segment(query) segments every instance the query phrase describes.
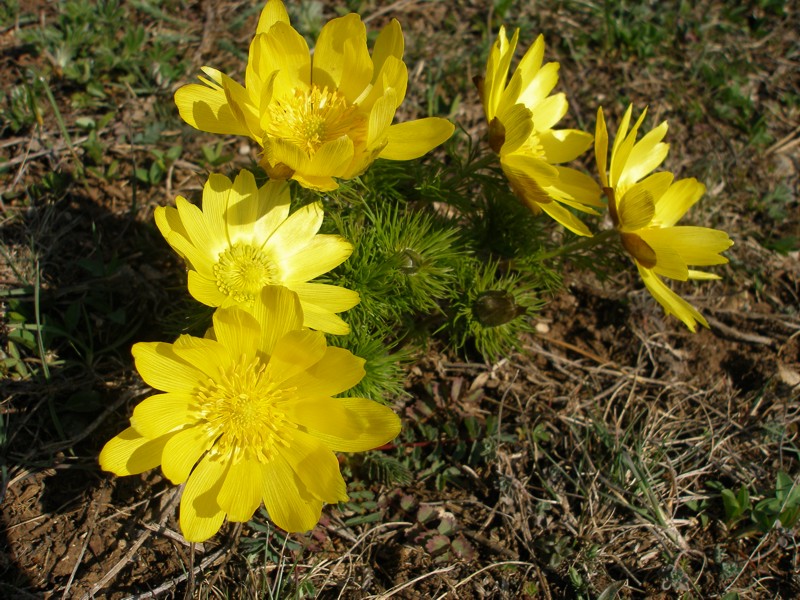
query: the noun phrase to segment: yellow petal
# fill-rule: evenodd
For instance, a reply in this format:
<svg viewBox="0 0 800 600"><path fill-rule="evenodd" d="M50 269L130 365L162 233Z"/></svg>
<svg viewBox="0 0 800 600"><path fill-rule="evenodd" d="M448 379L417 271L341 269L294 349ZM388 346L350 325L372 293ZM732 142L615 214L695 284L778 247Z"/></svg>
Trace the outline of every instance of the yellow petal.
<svg viewBox="0 0 800 600"><path fill-rule="evenodd" d="M195 400L194 396L189 394L168 393L150 396L141 402L135 407L131 420L131 425L142 435L151 440L179 429L196 420L190 410L194 406Z"/></svg>
<svg viewBox="0 0 800 600"><path fill-rule="evenodd" d="M198 248L187 238L175 231L169 231L167 241L179 255L183 257L190 267L209 276L213 273L211 259L207 251Z"/></svg>
<svg viewBox="0 0 800 600"><path fill-rule="evenodd" d="M218 241L214 239L206 226L206 221L201 209L179 196L176 200L177 211L185 229L189 236L190 242L207 259L203 261L208 263L213 262L214 254L219 251L218 247Z"/></svg>
<svg viewBox="0 0 800 600"><path fill-rule="evenodd" d="M572 161L588 149L591 145L593 140L592 135L578 130L570 129L564 130L549 130L544 132L539 135L539 142L545 155L545 159L552 164Z"/></svg>
<svg viewBox="0 0 800 600"><path fill-rule="evenodd" d="M246 458L231 464L217 497L217 505L228 514L228 520L236 522L245 522L251 519L255 511L261 503L262 490L263 486L262 477L263 470L260 461Z"/></svg>
<svg viewBox="0 0 800 600"><path fill-rule="evenodd" d="M387 58L392 57L398 60L402 61L404 50L404 39L400 23L396 19L392 19L389 24L382 29L375 42L372 55L372 60L374 68L374 74L378 74L382 69Z"/></svg>
<svg viewBox="0 0 800 600"><path fill-rule="evenodd" d="M706 189L705 185L692 178L686 178L673 183L660 198L656 199L656 208L653 220L654 224L658 224L662 227L670 227L676 224L691 207L702 197Z"/></svg>
<svg viewBox="0 0 800 600"><path fill-rule="evenodd" d="M202 210L206 226L214 241L215 249L217 253L227 244L227 233L225 227L225 219L232 182L225 175L211 173L204 185L202 200Z"/></svg>
<svg viewBox="0 0 800 600"><path fill-rule="evenodd" d="M158 228L165 240L169 241L170 235L174 235L188 239L188 235L180 219L177 209L170 207L156 207L154 214L154 219ZM187 260L185 256L173 247L182 259Z"/></svg>
<svg viewBox="0 0 800 600"><path fill-rule="evenodd" d="M312 283L299 283L291 285L291 289L299 294L301 304L309 303L328 310L331 312L339 312L348 310L358 304L360 298L358 292L338 286L328 284Z"/></svg>
<svg viewBox="0 0 800 600"><path fill-rule="evenodd" d="M267 355L271 355L279 339L288 332L303 327L303 314L297 294L282 286L265 286L250 310L259 326L260 332L258 344L258 349Z"/></svg>
<svg viewBox="0 0 800 600"><path fill-rule="evenodd" d="M225 218L227 233L228 245L233 245L239 242L254 246L264 240L257 240L255 234L255 224L259 217L259 193L253 174L247 170L241 170L235 179L231 188Z"/></svg>
<svg viewBox="0 0 800 600"><path fill-rule="evenodd" d="M136 431L133 427L129 427L106 443L99 456L99 462L102 469L113 473L119 476L138 474L151 469L160 464L165 444L170 438L172 434L164 435L155 439L146 438Z"/></svg>
<svg viewBox="0 0 800 600"><path fill-rule="evenodd" d="M390 89L385 95L377 99L370 111L368 126L367 143L367 148L371 148L384 143L387 137L388 128L390 127L396 111L396 99L394 91Z"/></svg>
<svg viewBox="0 0 800 600"><path fill-rule="evenodd" d="M317 234L324 218L324 212L320 201L305 205L294 212L278 226L272 235L264 244L264 249L274 256L282 257L281 268L282 273L293 268L288 259L293 256L312 243L316 243Z"/></svg>
<svg viewBox="0 0 800 600"><path fill-rule="evenodd" d="M390 408L365 398L314 398L296 402L287 407L287 417L294 422L307 428L312 436L334 451L356 452L365 451L382 445L394 439L400 432L400 420Z"/></svg>
<svg viewBox="0 0 800 600"><path fill-rule="evenodd" d="M659 247L668 246L678 253L686 264L700 266L714 265L728 263L727 259L719 254L729 248L733 243L726 232L710 228L690 226L678 226L660 229L655 228L645 230L639 233L657 252Z"/></svg>
<svg viewBox="0 0 800 600"><path fill-rule="evenodd" d="M688 279L691 280L720 280L722 277L716 274L690 269L689 268Z"/></svg>
<svg viewBox="0 0 800 600"><path fill-rule="evenodd" d="M337 235L320 234L312 238L298 249L288 244L284 246L270 240L269 247L276 248L286 247L285 253L281 266L281 273L286 284L294 289L294 284L308 281L330 271L345 261L353 253L353 246L343 238ZM297 245L302 242L298 238Z"/></svg>
<svg viewBox="0 0 800 600"><path fill-rule="evenodd" d="M358 79L363 80L365 63L369 64L369 72L361 89L370 81L372 64L366 45L366 30L358 14L352 13L330 20L322 28L315 46L312 70L312 81L321 88L338 89L344 78L343 74L353 75ZM352 74L345 69L345 58L348 42L354 42L351 52L356 51L361 55L355 70Z"/></svg>
<svg viewBox="0 0 800 600"><path fill-rule="evenodd" d="M491 49L486 71L483 96L482 100L488 122L496 116L496 110L502 98L508 77L508 72L518 40L519 29L516 29L509 43L505 30L502 25Z"/></svg>
<svg viewBox="0 0 800 600"><path fill-rule="evenodd" d="M286 181L270 180L258 190L258 201L259 207L257 212L260 216L254 227L254 236L258 241L255 245L260 245L271 236L289 215L291 198L289 185Z"/></svg>
<svg viewBox="0 0 800 600"><path fill-rule="evenodd" d="M216 379L221 371L228 369L239 356L231 354L226 347L218 341L196 337L184 334L179 337L173 345L173 350L180 358L204 372L209 378Z"/></svg>
<svg viewBox="0 0 800 600"><path fill-rule="evenodd" d="M206 305L214 307L223 305L229 297L220 290L216 281L202 275L193 270L188 272L188 289L193 298Z"/></svg>
<svg viewBox="0 0 800 600"><path fill-rule="evenodd" d="M537 131L545 131L552 128L561 120L568 110L568 103L564 94L560 93L548 97L537 104L531 110L534 127Z"/></svg>
<svg viewBox="0 0 800 600"><path fill-rule="evenodd" d="M550 194L556 196L558 200L578 210L592 214L598 214L589 206L602 207L603 203L600 199L601 191L594 179L584 173L568 167L556 166L557 178L545 189Z"/></svg>
<svg viewBox="0 0 800 600"><path fill-rule="evenodd" d="M324 308L308 303L302 304L304 317L303 326L326 333L336 335L346 335L350 333L350 326L339 316Z"/></svg>
<svg viewBox="0 0 800 600"><path fill-rule="evenodd" d="M300 174L306 177L336 177L341 176L354 157L354 147L353 140L345 134L336 139L325 143L314 153L305 169Z"/></svg>
<svg viewBox="0 0 800 600"><path fill-rule="evenodd" d="M653 182L653 178L651 177L646 180L630 188L618 202L618 208L619 226L622 231L635 231L643 228L650 224L655 211L654 190L647 184ZM670 179L672 174L666 173Z"/></svg>
<svg viewBox="0 0 800 600"><path fill-rule="evenodd" d="M172 344L160 342L140 342L131 347L137 370L145 382L155 389L168 392L178 392L191 393L196 387L204 382L206 377L203 372L185 361L174 352Z"/></svg>
<svg viewBox="0 0 800 600"><path fill-rule="evenodd" d="M500 122L501 130L494 120L490 126L490 144L493 150L497 151L496 147L500 144L500 154L509 154L515 152L527 141L534 129L531 112L523 104L515 104L511 109L498 114L496 118Z"/></svg>
<svg viewBox="0 0 800 600"><path fill-rule="evenodd" d="M540 104L551 92L558 82L558 72L561 66L556 62L552 62L545 65L526 83L524 72L521 65L517 70L521 77L522 83L522 88L517 101L522 103L532 109Z"/></svg>
<svg viewBox="0 0 800 600"><path fill-rule="evenodd" d="M276 71L280 73L274 83L277 89L291 89L299 84L310 85L311 79L311 61L308 46L304 38L287 23L279 21L274 23L266 33L257 36L258 43L251 44L251 58L254 70L261 75L262 82L266 80L269 75Z"/></svg>
<svg viewBox="0 0 800 600"><path fill-rule="evenodd" d="M639 118L630 135L626 135L632 114L632 104L630 104L627 109L618 127L612 148L609 169L609 183L608 187L616 187L621 172L625 165L629 152L635 143L636 131L646 115L647 109L643 110Z"/></svg>
<svg viewBox="0 0 800 600"><path fill-rule="evenodd" d="M430 117L422 119L392 125L388 130L388 143L379 156L384 159L397 160L408 160L420 157L451 137L454 130L454 125L445 119Z"/></svg>
<svg viewBox="0 0 800 600"><path fill-rule="evenodd" d="M268 0L260 15L257 27L256 34L265 33L277 22L282 22L288 25L290 21L286 8L281 0Z"/></svg>
<svg viewBox="0 0 800 600"><path fill-rule="evenodd" d="M552 202L539 205L542 211L546 212L549 216L566 228L578 235L590 237L593 236L587 226L572 213L557 202Z"/></svg>
<svg viewBox="0 0 800 600"><path fill-rule="evenodd" d="M604 117L602 107L598 107L595 135L595 158L597 165L598 172L603 188L609 187L607 172L608 135Z"/></svg>
<svg viewBox="0 0 800 600"><path fill-rule="evenodd" d="M249 136L250 133L245 124L238 120L229 106L227 98L222 88L213 88L197 84L188 84L178 89L175 94L174 99L182 119L196 129L212 133Z"/></svg>
<svg viewBox="0 0 800 600"><path fill-rule="evenodd" d="M194 542L203 542L218 532L224 520L225 513L219 506L216 500L225 477L226 463L206 456L192 473L183 492L180 508L180 528L187 541Z"/></svg>
<svg viewBox="0 0 800 600"><path fill-rule="evenodd" d="M193 467L203 455L212 445L214 440L205 426L193 426L176 433L166 443L162 460L162 473L175 484L180 484L187 480Z"/></svg>
<svg viewBox="0 0 800 600"><path fill-rule="evenodd" d="M289 331L277 341L269 360L267 367L267 373L271 381L281 382L307 369L319 361L325 355L326 343L323 332L307 330L301 330Z"/></svg>
<svg viewBox="0 0 800 600"><path fill-rule="evenodd" d="M253 316L239 307L231 308L220 308L213 314L213 326L216 337L232 357L255 357L262 328Z"/></svg>
<svg viewBox="0 0 800 600"><path fill-rule="evenodd" d="M288 532L303 532L313 529L318 522L321 514L322 501L312 497L305 491L305 487L294 472L287 461L277 453L270 462L262 467L263 471L261 479L263 500L271 520L279 527Z"/></svg>
<svg viewBox="0 0 800 600"><path fill-rule="evenodd" d="M299 430L294 430L292 434L292 439L287 448L281 444L276 446L277 451L284 458L312 496L327 503L334 503L347 500L346 486L339 470L339 463L334 453L314 437Z"/></svg>
<svg viewBox="0 0 800 600"><path fill-rule="evenodd" d="M667 133L667 122L662 122L659 126L647 133L632 149L628 157L623 171L619 177L617 185L621 187L631 185L636 182L659 166L665 159L668 153L669 145L661 141Z"/></svg>
<svg viewBox="0 0 800 600"><path fill-rule="evenodd" d="M672 314L682 321L692 332L696 332L696 323L699 323L708 329L709 325L703 316L691 305L673 291L656 275L649 270L637 265L639 272L646 287L651 294L662 306L667 314Z"/></svg>
<svg viewBox="0 0 800 600"><path fill-rule="evenodd" d="M284 382L284 387L296 387L303 396L308 397L322 396L327 397L342 393L357 384L365 375L364 365L365 360L342 348L329 346L321 359L303 372Z"/></svg>

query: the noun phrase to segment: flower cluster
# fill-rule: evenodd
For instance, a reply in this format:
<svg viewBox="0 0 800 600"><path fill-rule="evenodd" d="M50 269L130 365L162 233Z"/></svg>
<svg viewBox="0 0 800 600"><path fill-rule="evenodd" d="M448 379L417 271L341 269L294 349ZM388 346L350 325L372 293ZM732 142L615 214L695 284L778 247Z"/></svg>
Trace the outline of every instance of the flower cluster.
<svg viewBox="0 0 800 600"><path fill-rule="evenodd" d="M174 95L179 114L189 125L206 132L247 136L261 147L260 164L268 178L259 186L253 173L243 169L233 179L212 173L204 185L200 207L178 195L174 206L156 208L155 223L169 245L187 264L189 294L214 310L211 326L202 338L182 334L174 343L135 343L132 352L139 375L157 392L136 405L128 428L110 440L99 454L101 467L118 475L138 474L158 466L173 484L185 484L180 507L180 526L187 541L202 541L214 535L225 521L249 521L262 502L274 523L289 532L311 530L319 520L323 505L348 499L336 452L358 452L381 446L399 434L400 420L389 407L364 397L341 397L365 376L364 359L327 342L325 335L348 335L351 329L340 314L359 304L359 293L318 279L348 260L355 247L340 235L320 234L325 216L321 199L292 210L291 184L324 193L365 172L376 159L407 160L420 157L449 138L455 127L447 120L433 117L393 124L408 84L402 29L395 19L382 29L369 52L366 29L359 16L352 13L324 24L313 52L292 25L282 0L268 0L259 18L242 85L215 68L203 67L202 83L184 85ZM646 110L631 127L632 105L625 112L610 150L604 110L598 109L595 133L556 128L569 109L565 93L556 93L559 63L544 63L545 43L540 34L509 77L520 30L509 39L503 26L489 54L485 77L475 79L488 124L488 141L515 196L534 213L544 212L575 235L592 238L591 229L575 214L598 215L606 208L621 245L635 264L650 294L690 329L709 324L696 309L670 289L662 279L707 280L718 276L694 268L726 263L722 253L733 243L723 231L676 224L706 190L695 178L675 180L672 172L653 172L667 157L666 122L637 139ZM517 279L513 273L498 281L499 263L474 259L460 272L428 263L428 255L446 253L457 232L429 233L434 221L385 211L392 223L380 235L391 243L386 265L395 264L409 279L404 287L384 277L386 296L406 288L412 305L436 310L448 300L453 323L464 322L479 351L499 349L513 322L541 303L534 294L516 295ZM600 180L567 165L593 145ZM458 298L444 289L453 280L472 282Z"/></svg>
<svg viewBox="0 0 800 600"><path fill-rule="evenodd" d="M263 148L261 164L272 179L295 179L305 187L323 191L334 190L338 185L335 179L350 179L364 172L376 158L407 160L421 156L451 137L454 127L449 121L433 117L396 124L391 123L404 98L408 81L407 69L403 61L404 41L400 24L394 19L378 34L371 56L368 49L366 29L358 15L353 13L327 22L321 31L312 55L304 38L291 27L286 9L281 0L268 0L259 20L255 37L250 46L244 86L213 67L204 67L203 84L188 84L176 91L175 100L182 118L201 131L248 136Z"/></svg>
<svg viewBox="0 0 800 600"><path fill-rule="evenodd" d="M569 230L581 236L591 236L590 230L568 207L584 213L599 214L601 188L607 199L608 212L624 249L633 259L647 289L669 314L675 315L693 332L697 322L708 328L708 323L696 309L670 289L660 277L667 277L681 281L717 279L717 275L688 267L724 264L728 260L719 254L734 244L725 232L708 228L675 225L705 192L705 186L692 178L675 181L672 173L662 172L647 176L665 160L669 147L663 140L667 130L666 121L635 142L645 114L645 110L628 133L633 105L627 109L620 125L608 160L608 135L602 109L598 113L594 144L601 187L589 175L559 164L575 159L592 145L592 134L572 129L552 129L569 109L564 93L550 95L558 80L559 63L543 64L544 42L541 34L525 53L509 81L508 73L518 39L519 29L509 41L502 26L488 58L485 78L477 78L476 82L488 124L489 146L499 155L501 166L515 195L536 214L543 211Z"/></svg>

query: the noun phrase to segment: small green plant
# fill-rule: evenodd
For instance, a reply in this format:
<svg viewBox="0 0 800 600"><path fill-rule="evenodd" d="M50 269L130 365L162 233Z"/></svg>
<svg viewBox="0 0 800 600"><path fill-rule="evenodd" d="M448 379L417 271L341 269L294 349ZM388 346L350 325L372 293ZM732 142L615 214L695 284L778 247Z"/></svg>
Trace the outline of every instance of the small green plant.
<svg viewBox="0 0 800 600"><path fill-rule="evenodd" d="M764 498L754 504L749 490L743 485L735 492L720 485L712 486L719 489L725 515L725 521L729 528L736 529L746 518L750 520L750 527L744 529L744 534L749 529L754 529L762 533L767 533L777 524L786 529L793 529L800 519L800 485L785 472L779 471L776 476L776 481L774 491L768 492Z"/></svg>
<svg viewBox="0 0 800 600"><path fill-rule="evenodd" d="M180 157L182 150L182 146L178 145L173 145L166 152L156 148L150 149L151 158L148 166L135 168L135 176L137 180L147 185L157 185L163 181L171 164Z"/></svg>

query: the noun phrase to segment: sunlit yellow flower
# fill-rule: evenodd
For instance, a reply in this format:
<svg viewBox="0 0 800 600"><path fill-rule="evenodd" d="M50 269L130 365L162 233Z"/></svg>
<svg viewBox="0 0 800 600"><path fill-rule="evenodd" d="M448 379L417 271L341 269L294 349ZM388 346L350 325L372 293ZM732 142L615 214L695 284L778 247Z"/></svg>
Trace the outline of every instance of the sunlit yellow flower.
<svg viewBox="0 0 800 600"><path fill-rule="evenodd" d="M535 213L544 212L576 234L590 236L588 227L562 204L583 212L597 214L591 207L601 207L600 189L592 178L576 170L558 164L573 160L591 146L592 138L590 134L574 129L552 129L568 111L568 103L563 93L550 95L558 80L559 63L551 62L542 66L545 46L541 34L527 51L509 81L508 72L518 40L519 29L508 42L505 27L501 27L488 59L485 78L476 81L489 127L489 144L500 156L501 166L516 196Z"/></svg>
<svg viewBox="0 0 800 600"><path fill-rule="evenodd" d="M270 181L258 189L253 174L243 169L233 182L223 175L211 174L205 185L201 209L179 196L176 200L177 208L160 207L155 210L155 221L167 241L189 264L188 285L191 296L206 305L227 307L238 304L250 305L265 284L283 285L298 293L305 317L304 326L335 334L349 333L349 326L335 313L352 308L359 302L358 293L338 286L308 282L342 263L353 251L352 245L340 236L317 234L323 220L323 210L320 202L307 205L289 215L290 195L286 182Z"/></svg>
<svg viewBox="0 0 800 600"><path fill-rule="evenodd" d="M645 110L628 133L633 108L631 104L618 127L608 164L608 132L601 107L598 112L595 140L595 151L601 183L608 198L610 216L620 235L623 246L633 259L648 290L669 314L675 315L692 331L696 331L696 322L708 328L708 322L695 308L675 293L662 281L661 276L683 281L691 279L720 279L717 275L688 268L692 266L718 265L729 261L719 254L734 244L725 232L711 228L675 225L705 192L705 186L692 177L675 181L671 172L650 173L665 160L669 146L662 141L667 131L667 123L663 122L636 142L636 136L647 111Z"/></svg>
<svg viewBox="0 0 800 600"><path fill-rule="evenodd" d="M275 524L290 532L313 529L320 517L322 504L347 500L346 488L335 453L363 451L382 445L399 434L399 418L387 407L365 398L332 398L351 387L364 376L363 360L341 348L327 347L323 333L300 328L303 320L297 295L282 286L267 286L260 294L251 314L238 307L217 309L213 321L214 340L183 335L173 344L155 342L134 344L133 353L137 369L146 383L163 393L147 398L134 408L130 427L106 443L99 457L102 468L118 475L137 474L161 465L164 475L177 485L186 482L180 505L180 526L187 541L204 541L216 533L226 517L231 521L248 522L262 501Z"/></svg>
<svg viewBox="0 0 800 600"><path fill-rule="evenodd" d="M334 178L349 179L361 174L376 158L406 160L420 157L451 136L454 126L443 118L428 118L392 125L395 112L404 99L408 76L403 59L404 41L400 25L395 19L380 32L370 56L367 46L366 30L358 15L352 14L332 20L323 26L312 56L304 38L291 27L284 4L279 0L269 0L261 13L255 37L250 47L244 87L211 66L202 68L207 78L200 78L204 85L194 84L183 86L174 96L182 118L193 127L207 132L248 136L263 147L262 165L272 178L293 178L305 187L326 191L338 187Z"/></svg>

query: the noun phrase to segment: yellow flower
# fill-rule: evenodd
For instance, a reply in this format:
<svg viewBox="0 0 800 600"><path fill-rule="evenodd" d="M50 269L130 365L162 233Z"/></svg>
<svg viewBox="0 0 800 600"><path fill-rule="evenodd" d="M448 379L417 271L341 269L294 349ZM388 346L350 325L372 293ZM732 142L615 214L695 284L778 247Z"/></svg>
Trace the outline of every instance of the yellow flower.
<svg viewBox="0 0 800 600"><path fill-rule="evenodd" d="M500 156L501 166L516 196L536 214L543 211L565 227L579 235L590 236L590 229L562 204L583 212L597 214L591 207L601 207L600 189L592 178L574 169L557 165L573 160L591 146L591 134L572 129L552 129L568 111L568 103L563 93L549 95L558 81L559 64L553 61L542 66L545 46L541 34L526 52L509 81L508 72L518 39L519 29L508 42L505 27L501 27L488 59L485 78L476 80L489 128L489 144Z"/></svg>
<svg viewBox="0 0 800 600"><path fill-rule="evenodd" d="M611 152L610 166L607 161L609 136L601 107L598 112L595 140L595 151L601 183L608 198L610 216L620 235L623 246L633 259L647 289L669 314L675 315L692 331L696 331L696 322L708 328L708 322L694 307L675 293L662 281L661 276L683 281L719 279L717 275L688 268L728 263L727 259L719 254L734 244L725 232L711 228L675 225L705 192L705 186L692 177L675 181L671 172L650 173L665 160L669 147L662 141L667 131L667 122L661 124L636 141L639 128L646 114L646 108L628 133L632 111L630 104L619 126Z"/></svg>
<svg viewBox="0 0 800 600"><path fill-rule="evenodd" d="M308 282L341 264L353 251L352 245L338 235L317 235L323 220L323 210L320 202L312 203L289 215L290 194L286 182L270 181L259 189L251 172L242 169L233 183L223 175L211 174L204 187L202 210L179 196L176 200L177 208L157 207L154 220L167 241L189 263L188 285L191 296L206 305L227 307L239 304L250 305L265 285L284 285L299 295L307 327L335 334L347 334L350 327L335 313L352 308L360 300L357 292L337 286Z"/></svg>
<svg viewBox="0 0 800 600"><path fill-rule="evenodd" d="M334 178L349 179L361 174L377 158L404 160L420 157L451 136L454 126L445 119L429 118L392 125L395 112L404 99L408 78L406 66L402 61L404 42L400 25L395 19L380 32L370 56L367 46L366 30L358 15L352 14L331 20L322 29L312 56L304 38L291 27L284 4L279 0L269 0L263 10L250 48L244 87L218 70L208 67L202 68L207 78L199 77L205 85L193 84L182 86L174 96L182 118L195 128L208 132L248 136L264 148L261 164L273 179L293 178L305 187L325 191L338 188Z"/></svg>
<svg viewBox="0 0 800 600"><path fill-rule="evenodd" d="M260 293L252 315L238 307L218 309L214 315L213 340L183 335L173 344L153 342L133 345L136 367L147 384L165 393L150 396L135 407L130 426L107 443L98 458L103 469L119 475L137 474L161 465L164 475L176 484L186 483L180 506L180 526L187 541L204 541L216 533L225 520L247 522L263 500L272 522L289 532L313 529L320 517L322 504L347 500L346 488L334 451L359 452L385 444L399 433L400 420L389 408L366 398L333 398L358 382L364 376L363 360L340 348L327 347L323 333L300 328L303 319L297 295L282 286L268 286Z"/></svg>

